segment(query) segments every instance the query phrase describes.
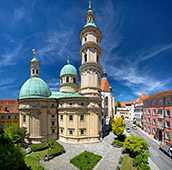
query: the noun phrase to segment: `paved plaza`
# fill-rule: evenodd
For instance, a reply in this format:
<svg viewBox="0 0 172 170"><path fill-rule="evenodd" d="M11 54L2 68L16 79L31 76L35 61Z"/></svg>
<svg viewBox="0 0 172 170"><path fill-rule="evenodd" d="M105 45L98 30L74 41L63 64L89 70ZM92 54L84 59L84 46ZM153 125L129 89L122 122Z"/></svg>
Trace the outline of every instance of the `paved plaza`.
<svg viewBox="0 0 172 170"><path fill-rule="evenodd" d="M121 154L121 148L116 148L111 145L111 144L114 139L114 134L110 133L102 140L102 142L90 144L70 144L58 141L58 142L64 146L66 153L62 154L63 155L58 156L51 160L47 162L42 162L42 165L48 170L76 170L79 168L77 168L72 164L70 163L70 159L86 150L102 156L102 158L95 167L94 170L111 170L115 169Z"/></svg>

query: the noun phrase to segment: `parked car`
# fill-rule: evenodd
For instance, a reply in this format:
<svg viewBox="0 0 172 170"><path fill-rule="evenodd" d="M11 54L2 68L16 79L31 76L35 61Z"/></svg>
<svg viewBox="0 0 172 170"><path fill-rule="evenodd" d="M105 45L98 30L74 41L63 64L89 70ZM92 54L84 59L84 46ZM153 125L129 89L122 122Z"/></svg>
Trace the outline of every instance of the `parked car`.
<svg viewBox="0 0 172 170"><path fill-rule="evenodd" d="M131 132L130 128L126 128L126 130L129 134Z"/></svg>
<svg viewBox="0 0 172 170"><path fill-rule="evenodd" d="M136 125L133 124L132 128L135 130L137 129Z"/></svg>
<svg viewBox="0 0 172 170"><path fill-rule="evenodd" d="M159 149L162 151L171 158L172 158L172 148L166 145L161 145L160 144Z"/></svg>

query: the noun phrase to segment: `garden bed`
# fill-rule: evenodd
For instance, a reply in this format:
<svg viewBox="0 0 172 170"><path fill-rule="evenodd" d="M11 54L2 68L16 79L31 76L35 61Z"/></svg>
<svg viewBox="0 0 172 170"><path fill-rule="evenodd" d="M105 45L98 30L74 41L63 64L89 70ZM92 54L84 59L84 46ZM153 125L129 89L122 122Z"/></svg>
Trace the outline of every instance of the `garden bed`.
<svg viewBox="0 0 172 170"><path fill-rule="evenodd" d="M98 162L102 157L102 156L92 153L92 152L85 151L80 154L71 159L70 162L71 163L81 170L92 170Z"/></svg>

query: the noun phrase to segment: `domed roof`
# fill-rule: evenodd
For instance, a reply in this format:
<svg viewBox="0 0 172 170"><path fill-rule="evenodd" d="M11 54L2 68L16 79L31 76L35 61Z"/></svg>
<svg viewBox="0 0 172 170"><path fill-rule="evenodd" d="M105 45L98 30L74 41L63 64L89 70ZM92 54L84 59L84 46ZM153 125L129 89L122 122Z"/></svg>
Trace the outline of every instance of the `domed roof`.
<svg viewBox="0 0 172 170"><path fill-rule="evenodd" d="M60 73L60 77L63 75L68 74L72 74L78 76L77 74L77 70L76 69L73 65L69 64L66 65L62 68Z"/></svg>
<svg viewBox="0 0 172 170"><path fill-rule="evenodd" d="M36 61L37 62L39 61L35 58L34 57L31 61L31 62Z"/></svg>
<svg viewBox="0 0 172 170"><path fill-rule="evenodd" d="M36 77L31 77L33 78L29 78L23 85L20 90L19 99L28 98L46 98L50 96L51 94L51 92L47 84L40 78Z"/></svg>

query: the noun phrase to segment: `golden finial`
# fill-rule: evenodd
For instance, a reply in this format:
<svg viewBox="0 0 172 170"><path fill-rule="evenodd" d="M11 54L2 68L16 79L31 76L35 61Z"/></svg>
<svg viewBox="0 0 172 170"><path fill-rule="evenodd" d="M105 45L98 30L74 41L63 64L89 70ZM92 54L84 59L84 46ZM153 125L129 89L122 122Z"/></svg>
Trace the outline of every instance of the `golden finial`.
<svg viewBox="0 0 172 170"><path fill-rule="evenodd" d="M89 8L91 11L91 1L89 1Z"/></svg>
<svg viewBox="0 0 172 170"><path fill-rule="evenodd" d="M68 65L70 63L69 60L69 56L66 58L68 59L67 61Z"/></svg>
<svg viewBox="0 0 172 170"><path fill-rule="evenodd" d="M36 58L36 54L35 49L32 49L33 53L33 57Z"/></svg>

